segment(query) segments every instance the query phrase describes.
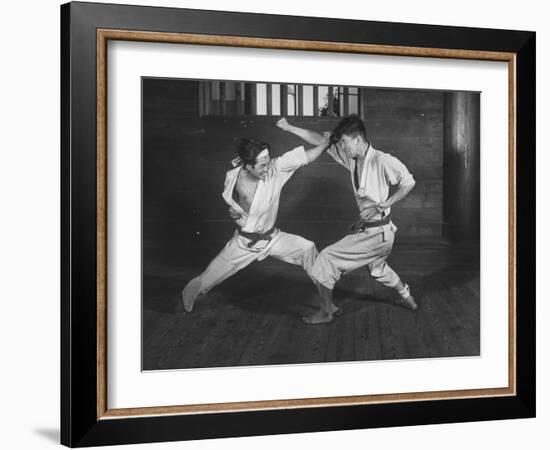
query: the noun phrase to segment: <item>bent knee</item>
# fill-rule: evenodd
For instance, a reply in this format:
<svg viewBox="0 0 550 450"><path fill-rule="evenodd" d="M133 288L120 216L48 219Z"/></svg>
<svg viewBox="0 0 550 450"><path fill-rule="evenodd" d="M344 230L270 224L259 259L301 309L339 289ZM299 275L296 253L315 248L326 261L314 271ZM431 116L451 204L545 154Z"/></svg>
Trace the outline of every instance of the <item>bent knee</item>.
<svg viewBox="0 0 550 450"><path fill-rule="evenodd" d="M317 248L315 243L312 241L306 240L305 245L304 247L306 251L310 251L317 252Z"/></svg>
<svg viewBox="0 0 550 450"><path fill-rule="evenodd" d="M373 278L378 278L382 277L386 274L387 270L386 267L387 267L385 263L381 264L380 264L373 267L369 267L369 269L370 273Z"/></svg>
<svg viewBox="0 0 550 450"><path fill-rule="evenodd" d="M318 252L317 248L315 243L306 239L303 239L296 247L296 248L300 253L305 254L315 254L315 256Z"/></svg>

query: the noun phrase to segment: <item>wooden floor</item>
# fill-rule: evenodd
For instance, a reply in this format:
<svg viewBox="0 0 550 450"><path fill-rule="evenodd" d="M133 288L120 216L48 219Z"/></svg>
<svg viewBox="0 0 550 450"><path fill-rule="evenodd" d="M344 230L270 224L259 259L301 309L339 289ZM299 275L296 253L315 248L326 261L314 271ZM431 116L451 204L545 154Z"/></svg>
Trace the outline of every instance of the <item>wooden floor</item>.
<svg viewBox="0 0 550 450"><path fill-rule="evenodd" d="M335 303L344 308L344 313L329 325L304 325L299 317L316 309L317 299L314 286L300 269L284 263L268 260L253 265L240 272L198 300L192 313L180 317L174 313L181 289L194 274L184 267L149 264L144 272L142 370L157 370L208 367L284 364L366 360L379 360L470 356L480 355L480 325L479 251L461 247L408 245L396 246L389 262L405 281L409 283L420 307L418 311L413 312L398 306L396 294L372 280L364 269L342 277L335 290Z"/></svg>

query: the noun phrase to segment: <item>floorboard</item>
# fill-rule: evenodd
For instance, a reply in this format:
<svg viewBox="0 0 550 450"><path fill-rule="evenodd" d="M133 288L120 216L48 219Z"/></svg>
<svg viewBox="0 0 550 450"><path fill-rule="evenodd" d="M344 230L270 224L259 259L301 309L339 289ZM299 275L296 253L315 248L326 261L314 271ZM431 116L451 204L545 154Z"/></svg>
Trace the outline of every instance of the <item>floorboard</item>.
<svg viewBox="0 0 550 450"><path fill-rule="evenodd" d="M305 325L300 318L319 307L316 290L304 272L296 266L269 260L253 264L226 281L198 300L192 313L179 316L175 313L181 289L195 273L189 266L179 266L172 261L164 266L160 259L150 262L144 270L142 333L143 370L165 370L219 367L359 361L476 356L480 354L480 284L476 250L437 245L427 248L423 245L395 247L389 263L410 286L420 308L414 312L398 305L398 296L394 291L374 281L364 268L346 275L338 282L334 292L334 302L344 310L331 324Z"/></svg>

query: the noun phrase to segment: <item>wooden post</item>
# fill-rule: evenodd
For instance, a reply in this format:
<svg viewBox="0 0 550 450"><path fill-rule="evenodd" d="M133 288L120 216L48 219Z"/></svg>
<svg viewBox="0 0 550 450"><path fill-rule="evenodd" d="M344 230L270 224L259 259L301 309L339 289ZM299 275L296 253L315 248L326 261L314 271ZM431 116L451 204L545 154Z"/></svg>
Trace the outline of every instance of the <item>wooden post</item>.
<svg viewBox="0 0 550 450"><path fill-rule="evenodd" d="M296 95L296 100L297 106L295 110L297 111L297 115L299 116L303 116L304 115L303 100L303 85L298 85L298 87Z"/></svg>
<svg viewBox="0 0 550 450"><path fill-rule="evenodd" d="M199 81L198 84L198 114L199 118L203 116L204 114L204 103L205 99L204 90L204 86L205 82L203 81Z"/></svg>
<svg viewBox="0 0 550 450"><path fill-rule="evenodd" d="M328 86L328 97L327 95L328 103L327 116L331 118L334 114L334 101L333 88L332 86Z"/></svg>
<svg viewBox="0 0 550 450"><path fill-rule="evenodd" d="M256 83L245 83L245 115L256 115L257 108L256 107Z"/></svg>
<svg viewBox="0 0 550 450"><path fill-rule="evenodd" d="M280 90L281 96L281 116L287 116L288 114L288 89L286 84L281 84Z"/></svg>
<svg viewBox="0 0 550 450"><path fill-rule="evenodd" d="M340 115L345 117L349 115L349 91L347 87L343 87L343 102L341 98L340 101L340 106L341 110L340 111Z"/></svg>
<svg viewBox="0 0 550 450"><path fill-rule="evenodd" d="M221 115L225 115L227 111L226 96L227 85L226 82L221 81L219 85L220 87L220 100L219 98L220 104L220 113Z"/></svg>
<svg viewBox="0 0 550 450"><path fill-rule="evenodd" d="M237 82L235 88L236 92L235 99L237 107L237 114L239 115L243 115L245 107L244 102L243 93L244 95L243 89L244 91L244 83L242 82Z"/></svg>
<svg viewBox="0 0 550 450"><path fill-rule="evenodd" d="M272 89L272 85L271 83L267 83L266 88L266 100L267 102L266 115L270 116L273 115L273 104L272 100L273 98Z"/></svg>
<svg viewBox="0 0 550 450"><path fill-rule="evenodd" d="M367 120L367 102L368 96L367 89L365 88L358 88L358 105L359 115L365 124L366 126ZM367 131L367 139L368 137L368 129Z"/></svg>
<svg viewBox="0 0 550 450"><path fill-rule="evenodd" d="M454 92L444 93L444 147L443 170L443 235L453 241L478 241L480 225L480 137L479 121L480 117L480 98L478 93Z"/></svg>
<svg viewBox="0 0 550 450"><path fill-rule="evenodd" d="M203 91L204 95L203 99L204 101L204 105L203 114L206 115L210 115L211 113L211 103L212 99L211 86L211 82L209 81L204 81L202 82L203 86Z"/></svg>

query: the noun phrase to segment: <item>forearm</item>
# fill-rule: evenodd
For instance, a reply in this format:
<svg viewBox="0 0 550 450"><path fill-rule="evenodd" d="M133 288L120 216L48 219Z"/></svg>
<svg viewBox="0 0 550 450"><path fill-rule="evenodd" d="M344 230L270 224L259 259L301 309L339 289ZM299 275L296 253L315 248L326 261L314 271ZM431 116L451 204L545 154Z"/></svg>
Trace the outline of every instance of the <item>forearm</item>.
<svg viewBox="0 0 550 450"><path fill-rule="evenodd" d="M322 143L313 148L306 151L306 155L308 162L308 164L314 161L329 147L330 143L328 140L326 140L322 139Z"/></svg>
<svg viewBox="0 0 550 450"><path fill-rule="evenodd" d="M287 131L294 134L298 136L304 140L309 144L319 146L324 142L324 137L320 134L311 130L306 129L295 126L289 124L286 130Z"/></svg>
<svg viewBox="0 0 550 450"><path fill-rule="evenodd" d="M394 204L405 198L414 187L416 183L414 183L407 185L403 186L399 186L392 196L390 197L384 202L386 207L390 207Z"/></svg>

